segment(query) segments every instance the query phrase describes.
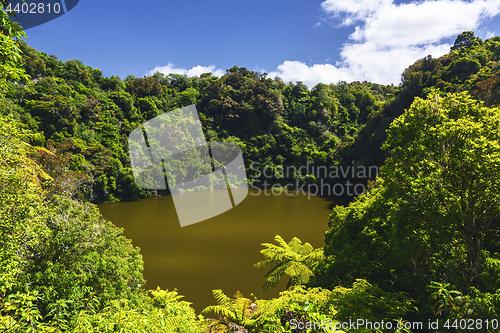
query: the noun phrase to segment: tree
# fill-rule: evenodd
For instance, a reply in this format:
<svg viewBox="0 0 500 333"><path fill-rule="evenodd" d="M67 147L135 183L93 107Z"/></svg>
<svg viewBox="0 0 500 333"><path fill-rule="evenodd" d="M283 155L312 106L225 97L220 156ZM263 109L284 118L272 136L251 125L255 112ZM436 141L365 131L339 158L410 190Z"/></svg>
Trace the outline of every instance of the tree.
<svg viewBox="0 0 500 333"><path fill-rule="evenodd" d="M19 24L12 21L8 14L4 10L7 5L13 1L2 1L0 4L0 82L0 91L3 95L7 87L7 81L16 81L25 83L28 81L29 77L21 66L22 62L21 53L18 44L19 40L23 37L26 37Z"/></svg>
<svg viewBox="0 0 500 333"><path fill-rule="evenodd" d="M459 82L467 80L470 76L476 73L480 70L481 66L480 62L476 59L472 59L464 57L456 60L451 63L446 69L443 74L449 81L454 82Z"/></svg>
<svg viewBox="0 0 500 333"><path fill-rule="evenodd" d="M255 303L251 299L243 297L243 296L240 292L236 292L233 299L225 295L223 291L219 289L220 290L213 290L212 293L218 304L213 306L209 306L201 312L205 314L214 313L219 316L219 319L209 326L210 332L214 328L217 332L222 329L226 329L233 332L237 331L241 331L249 328L253 328L258 322L257 318L260 314L260 311Z"/></svg>
<svg viewBox="0 0 500 333"><path fill-rule="evenodd" d="M463 48L468 48L472 46L476 43L480 43L481 41L479 38L475 37L474 32L470 31L466 31L466 32L461 33L456 39L453 46L451 47L451 51L459 50Z"/></svg>
<svg viewBox="0 0 500 333"><path fill-rule="evenodd" d="M27 157L28 148L24 141L30 134L21 129L21 125L10 117L0 116L0 245L0 267L2 267L0 274L0 300L16 285L16 281L25 267L30 256L28 250L39 245L46 232L42 216L47 210L43 195L41 169L37 164Z"/></svg>
<svg viewBox="0 0 500 333"><path fill-rule="evenodd" d="M158 289L156 290L151 290L152 299L135 306L125 299L113 300L101 311L82 310L75 319L71 332L80 333L90 333L138 332L159 333L169 332L196 333L207 332L205 323L201 320L201 316L197 318L194 311L189 302L179 300L184 296L178 295L177 290L171 291Z"/></svg>
<svg viewBox="0 0 500 333"><path fill-rule="evenodd" d="M382 168L381 177L370 189L347 207L337 206L330 218L330 230L326 236L325 255L327 259L317 270L319 284L329 288L339 284L346 285L358 278L366 279L390 291L405 291L425 305L429 296L421 292L430 282L448 283L465 296L477 297L485 293L492 299L499 288L498 279L491 277L500 275L499 255L500 199L500 176L498 172L500 165L500 109L488 108L471 98L467 93L450 94L443 96L434 90L426 99L417 98L409 109L392 123L384 147L392 153Z"/></svg>
<svg viewBox="0 0 500 333"><path fill-rule="evenodd" d="M277 245L266 243L261 244L267 248L260 251L267 259L254 264L256 268L272 267L270 271L264 275L267 281L262 288L264 292L274 287L287 275L289 278L286 289L288 289L294 286L308 283L310 278L313 274L312 269L315 264L323 258L322 249L315 249L307 242L302 244L301 240L295 237L287 244L280 235L275 235L275 241L279 244Z"/></svg>
<svg viewBox="0 0 500 333"><path fill-rule="evenodd" d="M399 203L400 211L396 216L400 243L407 251L413 248L413 258L417 252L421 254L418 270L422 273L433 267L438 278L451 280L453 284L461 287L468 294L471 286L482 288L480 278L484 261L484 250L499 250L494 245L498 238L495 232L500 225L500 177L497 171L500 167L500 134L498 130L500 123L500 110L496 108L486 108L465 93L451 94L442 97L434 91L426 100L417 98L408 111L391 125L385 147L391 150L392 156L385 164L382 175L394 201ZM449 263L443 261L444 257L452 260L457 266L449 268Z"/></svg>

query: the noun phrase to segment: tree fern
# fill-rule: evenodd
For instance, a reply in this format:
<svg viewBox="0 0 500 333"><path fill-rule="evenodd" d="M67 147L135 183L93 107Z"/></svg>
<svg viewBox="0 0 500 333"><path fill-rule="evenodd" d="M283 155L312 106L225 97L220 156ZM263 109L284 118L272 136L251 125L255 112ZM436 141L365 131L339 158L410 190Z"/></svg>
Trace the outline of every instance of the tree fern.
<svg viewBox="0 0 500 333"><path fill-rule="evenodd" d="M218 304L219 305L209 306L202 311L203 314L213 313L220 317L210 327L216 329L226 329L234 331L246 330L255 326L259 312L255 303L251 299L243 297L243 296L239 291L235 294L233 299L224 294L222 290L213 290L212 292Z"/></svg>
<svg viewBox="0 0 500 333"><path fill-rule="evenodd" d="M307 242L303 244L301 240L295 237L287 244L281 236L275 235L275 241L278 245L267 243L261 244L266 248L259 251L267 258L253 265L258 268L266 268L271 267L271 270L265 274L266 282L262 287L262 291L266 291L276 286L286 276L290 276L286 288L287 290L296 285L302 285L307 283L312 275L312 267L318 262L323 259L323 248L315 249Z"/></svg>

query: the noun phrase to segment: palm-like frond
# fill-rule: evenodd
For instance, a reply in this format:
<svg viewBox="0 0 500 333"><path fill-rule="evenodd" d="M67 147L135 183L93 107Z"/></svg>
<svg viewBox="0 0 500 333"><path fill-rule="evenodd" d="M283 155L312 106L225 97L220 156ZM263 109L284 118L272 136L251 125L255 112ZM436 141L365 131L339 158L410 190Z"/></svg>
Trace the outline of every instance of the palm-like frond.
<svg viewBox="0 0 500 333"><path fill-rule="evenodd" d="M279 261L283 261L288 256L292 255L293 253L288 247L288 246L284 248L271 244L262 244L267 247L267 248L260 251L265 257L269 258L269 260Z"/></svg>
<svg viewBox="0 0 500 333"><path fill-rule="evenodd" d="M302 249L302 241L296 237L293 237L291 241L288 244L288 248L294 252L297 253L301 253Z"/></svg>
<svg viewBox="0 0 500 333"><path fill-rule="evenodd" d="M217 289L212 291L214 297L218 304L219 305L226 307L230 307L231 303L231 298L224 294L224 293L221 289Z"/></svg>
<svg viewBox="0 0 500 333"><path fill-rule="evenodd" d="M308 266L312 266L318 262L324 259L324 253L323 248L318 248L320 249L314 249L308 253L308 254L303 257L303 262L305 262Z"/></svg>
<svg viewBox="0 0 500 333"><path fill-rule="evenodd" d="M285 277L286 273L286 265L280 265L275 267L265 274L266 282L263 286L262 288L262 292L264 292L273 288Z"/></svg>
<svg viewBox="0 0 500 333"><path fill-rule="evenodd" d="M178 301L182 298L185 296L183 296L178 294L178 293L177 289L172 290L174 291L163 290L159 287L158 286L156 290L150 290L151 293L153 297L154 302L160 306L164 306L169 303Z"/></svg>
<svg viewBox="0 0 500 333"><path fill-rule="evenodd" d="M209 306L205 308L202 312L202 314L214 313L215 314L222 318L226 319L230 322L235 321L235 315L232 309L230 309L220 305L212 305L214 306Z"/></svg>
<svg viewBox="0 0 500 333"><path fill-rule="evenodd" d="M255 325L256 321L255 317L258 317L259 312L254 308L255 306L251 299L243 297L243 296L239 291L235 293L233 300L222 292L224 291L220 290L213 290L213 294L219 305L209 306L202 311L202 314L213 313L219 316L219 318L216 322L216 325L221 325L233 330L238 330Z"/></svg>
<svg viewBox="0 0 500 333"><path fill-rule="evenodd" d="M301 249L301 254L303 255L307 255L312 252L314 251L314 249L310 243L306 242L307 243L304 243Z"/></svg>
<svg viewBox="0 0 500 333"><path fill-rule="evenodd" d="M254 267L259 268L264 268L272 266L276 263L277 263L277 261L268 259L270 260L265 260L258 262L255 265L254 263Z"/></svg>
<svg viewBox="0 0 500 333"><path fill-rule="evenodd" d="M274 239L278 244L280 246L283 248L287 248L288 246L288 245L280 235L276 235Z"/></svg>
<svg viewBox="0 0 500 333"><path fill-rule="evenodd" d="M218 289L212 291L214 297L218 304L216 305L206 307L202 312L202 314L214 313L215 314L225 321L230 322L237 320L237 315L233 306L231 298L224 294L222 290Z"/></svg>
<svg viewBox="0 0 500 333"><path fill-rule="evenodd" d="M280 235L276 235L275 240L278 245L267 243L261 244L266 248L259 251L267 258L253 265L258 268L271 267L270 271L265 274L266 282L262 288L262 291L266 291L276 286L285 276L289 276L290 278L287 284L287 289L298 284L306 284L312 275L312 267L319 261L323 259L323 249L315 249L307 242L303 244L301 240L295 237L287 244Z"/></svg>

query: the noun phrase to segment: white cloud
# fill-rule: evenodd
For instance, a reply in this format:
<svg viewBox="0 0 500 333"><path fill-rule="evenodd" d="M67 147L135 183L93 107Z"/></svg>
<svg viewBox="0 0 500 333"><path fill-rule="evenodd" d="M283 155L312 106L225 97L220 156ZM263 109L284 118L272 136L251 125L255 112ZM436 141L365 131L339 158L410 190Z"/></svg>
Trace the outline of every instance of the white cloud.
<svg viewBox="0 0 500 333"><path fill-rule="evenodd" d="M275 71L268 73L270 77L274 77L278 76L287 81L301 81L305 84L311 87L320 82L328 84L331 83L336 83L340 80L345 81L352 81L356 79L347 68L340 68L330 64L318 64L310 66L298 61L285 61L284 63L278 66L277 71Z"/></svg>
<svg viewBox="0 0 500 333"><path fill-rule="evenodd" d="M396 4L391 0L325 0L321 6L325 12L340 21L342 25L355 25L354 31L350 36L350 40L343 45L341 52L341 62L335 65L317 64L310 66L297 61L285 61L272 75L278 75L286 81L302 81L310 86L320 82L328 83L343 80L350 81L354 80L375 82L385 84L399 84L401 72L415 61L428 55L438 57L448 52L450 45L442 41L448 38L453 37L464 31L477 29L484 20L500 14L500 0L433 0L415 1L403 4Z"/></svg>
<svg viewBox="0 0 500 333"><path fill-rule="evenodd" d="M214 76L222 76L226 72L220 69L215 69L215 65L205 66L198 65L189 69L181 68L177 68L171 63L169 63L165 66L157 66L147 74L151 75L157 72L162 73L166 75L171 74L187 75L189 77L199 76L202 74L211 72Z"/></svg>
<svg viewBox="0 0 500 333"><path fill-rule="evenodd" d="M497 35L496 33L491 31L487 31L485 35L485 38L488 39L495 37Z"/></svg>
<svg viewBox="0 0 500 333"><path fill-rule="evenodd" d="M353 26L354 30L340 50L341 61L335 64L318 64L308 65L299 61L285 61L274 70L269 73L270 77L278 76L288 82L302 81L310 87L318 83L336 83L340 81L367 81L385 84L399 84L402 72L417 60L429 55L438 57L449 52L450 45L444 41L468 30L478 30L483 21L500 14L500 0L418 0L397 4L392 0L325 0L321 5L322 9L335 20L339 21L342 26ZM179 68L170 63L166 66L159 66L150 71L150 75L157 71L166 74L184 74L188 76L197 76L209 72L219 77L226 73L214 66L196 66L189 69ZM488 31L486 39L492 37Z"/></svg>
<svg viewBox="0 0 500 333"><path fill-rule="evenodd" d="M472 2L441 0L399 5L390 4L379 8L373 15L366 17L364 26L358 27L355 33L351 37L356 41L370 41L382 46L402 47L412 45L423 45L433 43L437 43L446 37L457 35L463 31L477 28L482 19L496 15L500 12L500 1L490 0L486 1L476 0ZM490 5L496 2L496 6Z"/></svg>
<svg viewBox="0 0 500 333"><path fill-rule="evenodd" d="M382 7L392 3L392 0L327 0L322 3L321 6L325 12L332 14L336 17L341 19L343 25L350 25L357 21L363 20L370 15Z"/></svg>
<svg viewBox="0 0 500 333"><path fill-rule="evenodd" d="M342 58L346 59L344 65L358 81L367 81L384 84L400 84L401 75L405 69L415 61L424 57L430 54L436 57L448 53L451 45L446 44L438 45L426 45L422 47L411 46L407 47L380 48L374 43L370 42L366 42L361 44L353 44L345 45L341 53Z"/></svg>

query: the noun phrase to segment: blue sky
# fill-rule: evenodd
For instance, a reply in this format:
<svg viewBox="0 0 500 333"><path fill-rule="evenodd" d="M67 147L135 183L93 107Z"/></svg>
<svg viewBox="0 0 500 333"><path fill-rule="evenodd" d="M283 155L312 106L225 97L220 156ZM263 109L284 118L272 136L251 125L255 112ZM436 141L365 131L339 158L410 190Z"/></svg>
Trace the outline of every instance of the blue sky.
<svg viewBox="0 0 500 333"><path fill-rule="evenodd" d="M29 45L40 51L56 55L60 60L78 59L86 65L100 69L105 76L115 75L124 78L130 74L139 77L157 72L197 75L209 71L219 75L235 65L281 77L287 82L302 81L312 87L318 82L333 83L340 81L367 81L385 84L399 84L402 71L415 61L429 54L437 58L447 52L458 34L470 29L483 39L500 34L500 0L442 0L404 1L382 0L206 0L171 1L149 0L138 1L124 0L80 0L79 4L67 14L40 26L26 30Z"/></svg>

